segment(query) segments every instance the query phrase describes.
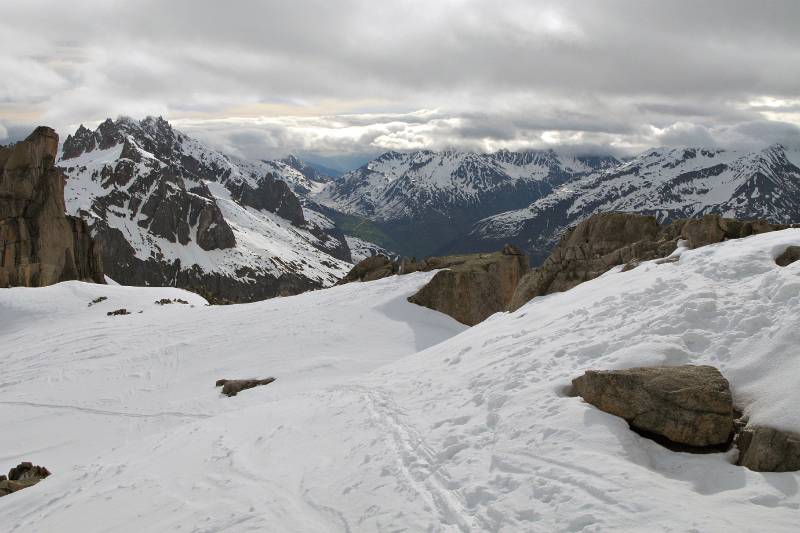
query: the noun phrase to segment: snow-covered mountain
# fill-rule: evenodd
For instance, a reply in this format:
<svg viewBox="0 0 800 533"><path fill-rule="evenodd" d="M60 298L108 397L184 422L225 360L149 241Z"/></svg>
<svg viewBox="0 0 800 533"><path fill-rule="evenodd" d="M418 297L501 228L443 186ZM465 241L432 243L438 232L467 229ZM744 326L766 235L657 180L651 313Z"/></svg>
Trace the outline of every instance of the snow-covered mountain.
<svg viewBox="0 0 800 533"><path fill-rule="evenodd" d="M597 212L610 211L624 211L655 215L661 222L713 213L739 219L765 219L777 223L800 222L800 151L776 145L757 152L747 152L693 148L679 149L654 149L620 165L574 178L526 207L494 215L478 222L463 241L490 248L509 242L515 243L528 251L534 262L543 259L564 230Z"/></svg>
<svg viewBox="0 0 800 533"><path fill-rule="evenodd" d="M348 172L313 195L314 200L339 212L368 219L389 236L396 250L407 255L423 255L435 253L481 218L504 211L522 207L549 193L555 188L574 178L617 165L619 161L611 157L572 157L550 151L500 152L489 154L455 151L434 152L425 150L406 153L388 152L358 169Z"/></svg>
<svg viewBox="0 0 800 533"><path fill-rule="evenodd" d="M58 163L68 176L65 193L68 213L87 218L101 247L105 270L112 279L125 284L187 287L219 300L249 301L282 294L290 294L329 285L349 269L350 253L343 235L329 218L305 206L293 191L303 194L321 188L323 177L293 158L282 161L246 161L222 154L172 128L164 119L151 117L138 121L123 117L114 121L108 119L92 131L82 126L64 141Z"/></svg>
<svg viewBox="0 0 800 533"><path fill-rule="evenodd" d="M800 261L780 268L773 258L789 245L800 246L800 229L790 229L683 251L676 262L647 262L628 272L613 271L564 293L534 299L514 313L499 313L469 330L448 317L405 301L435 274L414 273L244 305L204 307L202 298L173 288L121 287L69 282L43 288L0 289L0 447L4 470L24 460L45 466L54 474L36 485L1 498L0 521L4 530L17 532L278 531L285 533L408 531L455 532L797 532L800 503L800 472L754 472L734 464L737 452L694 454L673 451L631 430L627 422L569 394L570 381L587 370L658 365L714 365L729 380L733 399L751 423L800 434L798 332ZM213 385L218 378L276 377L276 382L226 398ZM184 299L188 304L156 305L160 299ZM128 308L130 316L106 316L117 308Z"/></svg>

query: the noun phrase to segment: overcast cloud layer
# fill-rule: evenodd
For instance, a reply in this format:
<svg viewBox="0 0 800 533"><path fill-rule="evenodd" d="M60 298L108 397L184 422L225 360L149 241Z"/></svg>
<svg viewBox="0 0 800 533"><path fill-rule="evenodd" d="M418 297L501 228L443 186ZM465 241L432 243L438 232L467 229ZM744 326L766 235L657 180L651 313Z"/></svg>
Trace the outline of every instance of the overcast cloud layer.
<svg viewBox="0 0 800 533"><path fill-rule="evenodd" d="M698 145L755 149L775 142L800 145L800 5L799 1L531 1L411 0L400 2L361 0L265 2L81 0L5 0L0 21L0 142L20 136L33 124L50 124L66 135L81 123L92 125L107 117L161 115L186 131L232 153L247 157L271 157L294 153L347 158L393 149L456 147L483 150L559 147L570 150L633 153L655 145Z"/></svg>

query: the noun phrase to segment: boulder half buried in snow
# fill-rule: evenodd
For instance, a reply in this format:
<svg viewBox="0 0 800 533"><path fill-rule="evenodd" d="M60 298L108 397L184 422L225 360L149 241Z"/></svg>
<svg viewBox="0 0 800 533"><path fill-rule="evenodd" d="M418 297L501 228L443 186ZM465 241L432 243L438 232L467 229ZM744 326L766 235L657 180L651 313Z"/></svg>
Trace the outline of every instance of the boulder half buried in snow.
<svg viewBox="0 0 800 533"><path fill-rule="evenodd" d="M734 411L729 383L715 367L686 365L673 367L645 367L620 370L597 371L591 370L572 381L575 392L586 401L604 411L625 418L633 429L652 434L676 444L697 447L719 446L729 442L734 428Z"/></svg>
<svg viewBox="0 0 800 533"><path fill-rule="evenodd" d="M34 465L30 462L23 462L10 470L7 476L0 476L0 496L4 496L17 491L34 485L50 475L49 469L41 466Z"/></svg>
<svg viewBox="0 0 800 533"><path fill-rule="evenodd" d="M467 325L475 325L495 313L506 309L521 278L528 272L529 268L527 256L516 247L508 245L500 252L488 254L476 254L468 256L454 256L442 258L432 258L426 261L428 268L448 268L437 273L429 283L408 299L409 302L442 312ZM455 257L463 258L463 261L454 261Z"/></svg>
<svg viewBox="0 0 800 533"><path fill-rule="evenodd" d="M776 264L780 266L787 266L792 263L800 259L800 246L788 246L775 260Z"/></svg>
<svg viewBox="0 0 800 533"><path fill-rule="evenodd" d="M271 377L264 379L245 379L233 380L223 379L217 380L216 385L218 387L222 386L222 393L229 397L235 396L241 391L263 385L269 384L275 381L275 377Z"/></svg>
<svg viewBox="0 0 800 533"><path fill-rule="evenodd" d="M740 452L738 464L755 471L783 472L800 470L800 435L789 433L766 427L755 426L745 428L739 435L736 442Z"/></svg>

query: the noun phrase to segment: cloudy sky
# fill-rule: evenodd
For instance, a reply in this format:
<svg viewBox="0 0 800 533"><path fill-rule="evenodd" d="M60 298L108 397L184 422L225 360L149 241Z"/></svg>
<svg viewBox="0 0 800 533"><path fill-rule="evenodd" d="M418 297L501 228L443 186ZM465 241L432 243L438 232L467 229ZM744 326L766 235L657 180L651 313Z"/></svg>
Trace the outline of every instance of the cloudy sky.
<svg viewBox="0 0 800 533"><path fill-rule="evenodd" d="M559 147L566 150L632 153L657 145L694 145L757 148L777 141L800 146L800 1L647 1L328 0L314 1L109 0L4 0L0 25L0 142L13 140L35 124L50 124L64 135L81 123L93 125L106 117L162 115L179 128L226 151L248 157L271 157L293 152L343 162L391 149L456 147L483 150Z"/></svg>

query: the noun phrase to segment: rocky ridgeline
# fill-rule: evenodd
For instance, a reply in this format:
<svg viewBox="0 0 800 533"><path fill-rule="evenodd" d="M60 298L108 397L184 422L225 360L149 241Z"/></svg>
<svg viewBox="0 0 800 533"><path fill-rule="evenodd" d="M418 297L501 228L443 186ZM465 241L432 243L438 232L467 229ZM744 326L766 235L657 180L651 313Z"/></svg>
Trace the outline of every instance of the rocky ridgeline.
<svg viewBox="0 0 800 533"><path fill-rule="evenodd" d="M39 127L27 139L12 146L0 147L0 167L2 174L0 181L0 287L19 286L43 286L67 280L81 280L105 283L99 251L83 219L65 215L64 188L64 174L54 166L58 145L58 135L51 128Z"/></svg>
<svg viewBox="0 0 800 533"><path fill-rule="evenodd" d="M779 472L800 470L800 435L762 426L748 426L746 420L736 420L737 412L729 383L717 369L709 366L684 365L672 367L648 367L602 371L590 370L572 381L574 393L601 410L625 419L635 431L668 447L679 451L704 453L724 451L734 444L739 450L737 464L755 471Z"/></svg>
<svg viewBox="0 0 800 533"><path fill-rule="evenodd" d="M702 218L677 220L662 227L653 216L625 213L601 213L590 217L573 228L568 229L541 267L534 269L521 280L511 301L510 309L514 311L535 297L567 290L601 275L616 266L625 265L625 269L635 268L640 262L666 257L676 250L679 241L684 240L690 249L731 239L793 227L788 224L774 224L761 220L746 221L724 218L717 215L707 215Z"/></svg>

